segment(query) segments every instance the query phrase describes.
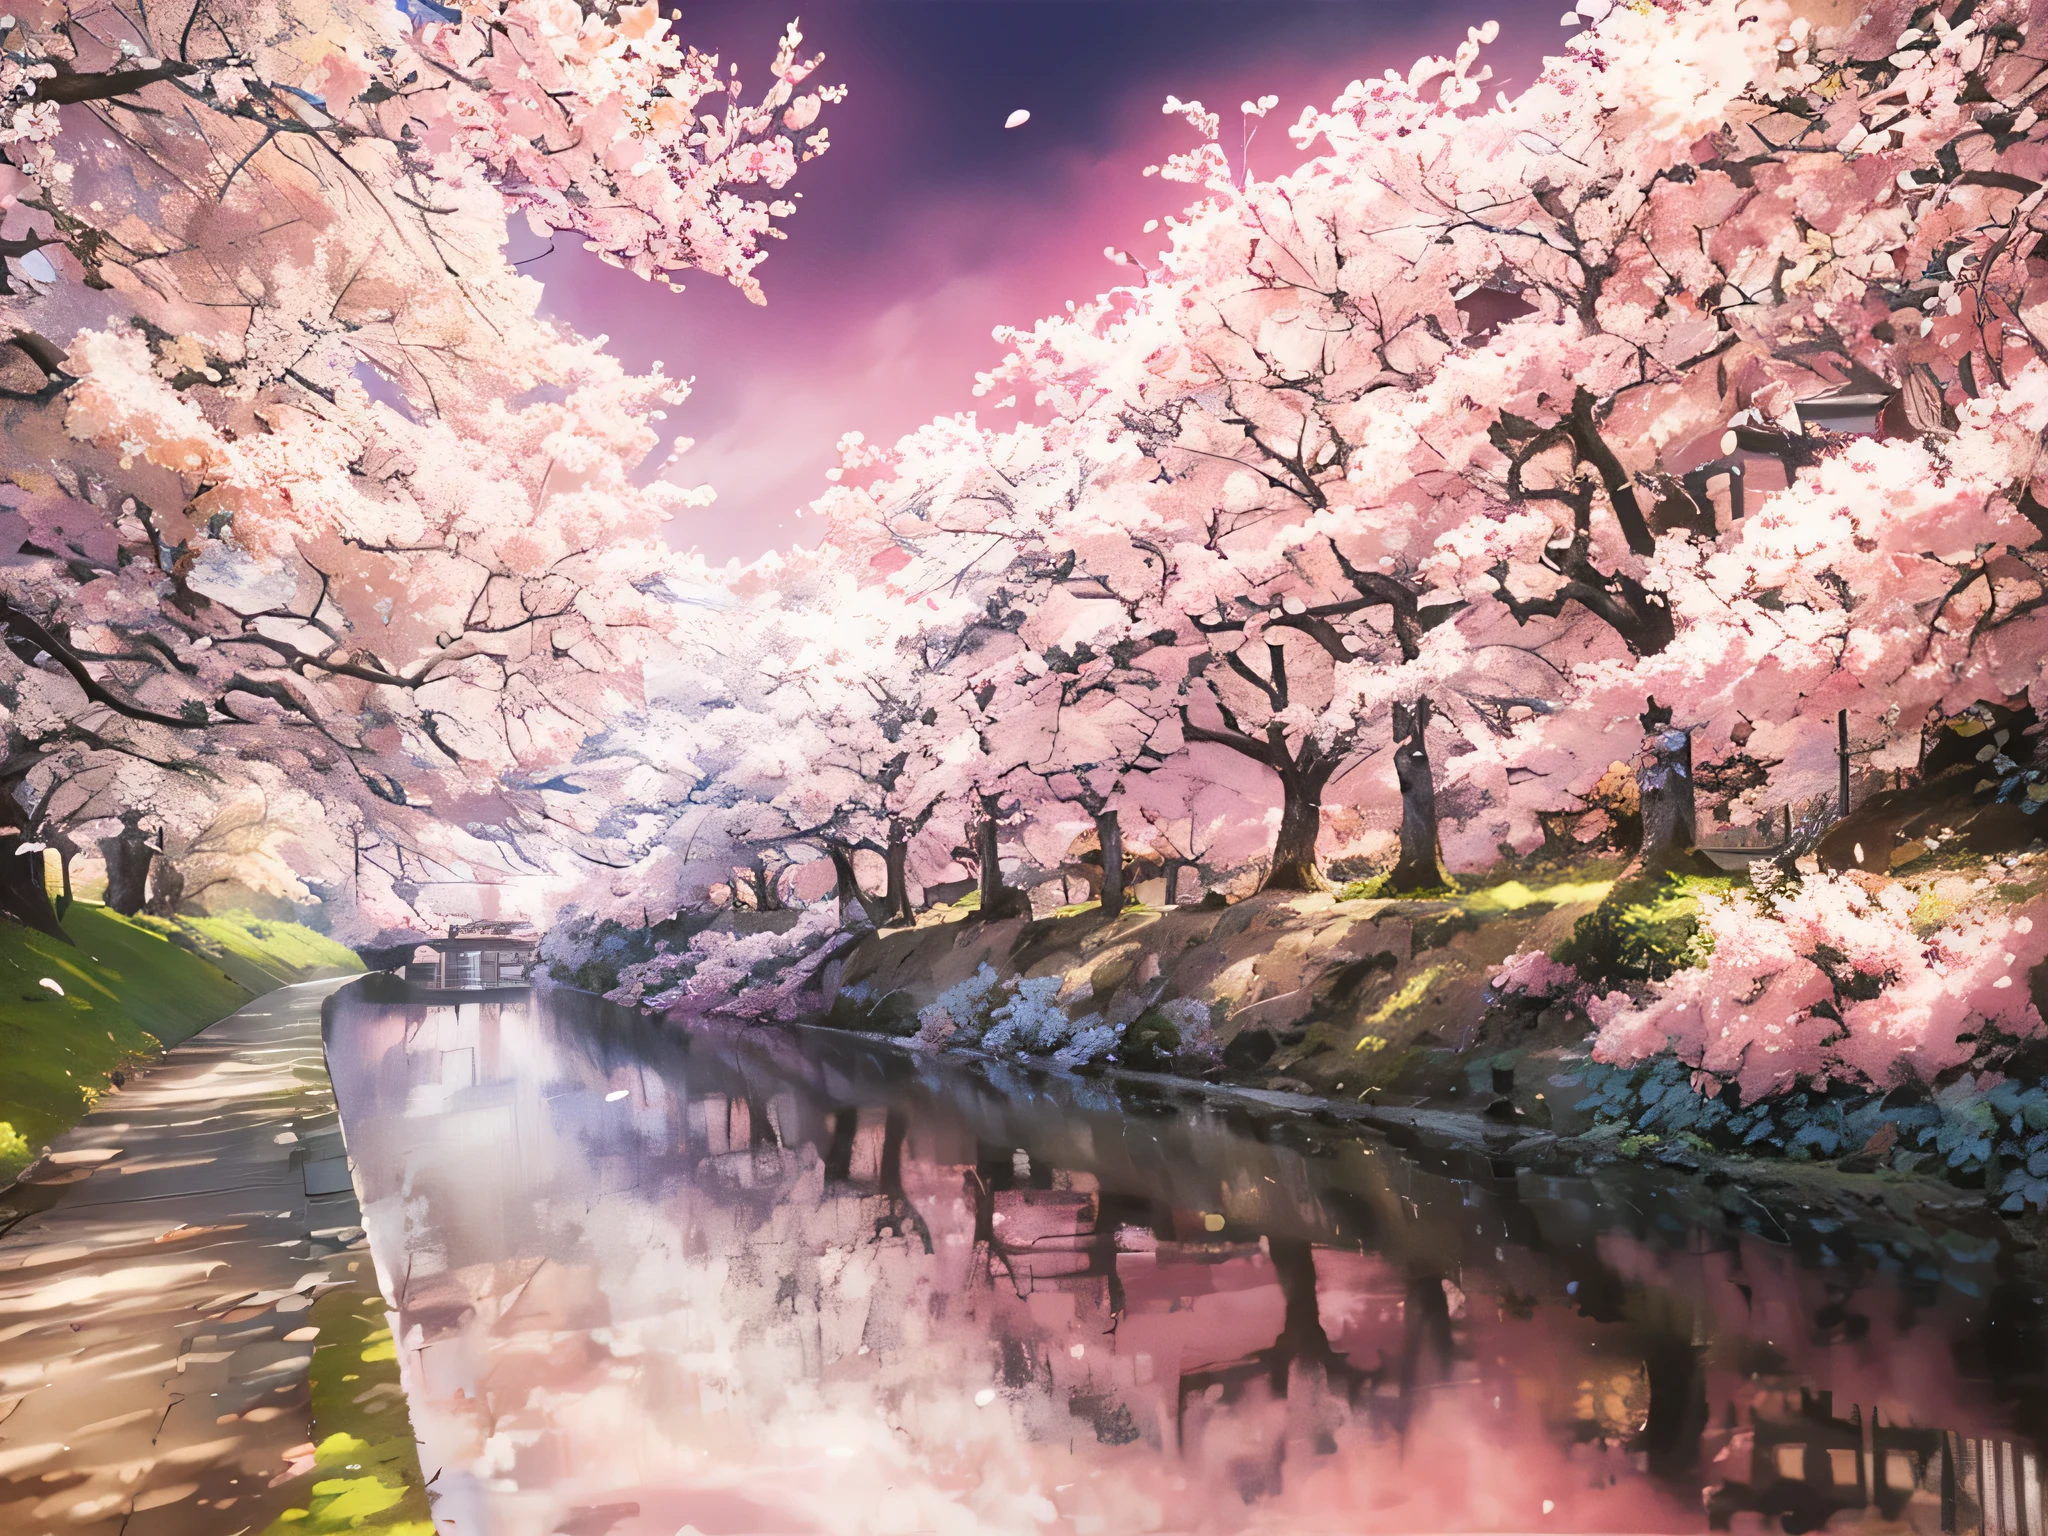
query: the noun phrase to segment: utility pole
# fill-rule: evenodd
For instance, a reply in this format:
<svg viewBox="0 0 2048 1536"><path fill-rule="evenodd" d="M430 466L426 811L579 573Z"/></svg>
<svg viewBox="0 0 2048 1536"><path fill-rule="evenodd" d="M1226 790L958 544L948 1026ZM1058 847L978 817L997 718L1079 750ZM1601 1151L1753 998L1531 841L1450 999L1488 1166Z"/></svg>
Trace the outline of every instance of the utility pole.
<svg viewBox="0 0 2048 1536"><path fill-rule="evenodd" d="M1850 792L1850 758L1848 712L1844 709L1838 712L1838 748L1840 816L1846 818L1849 812Z"/></svg>

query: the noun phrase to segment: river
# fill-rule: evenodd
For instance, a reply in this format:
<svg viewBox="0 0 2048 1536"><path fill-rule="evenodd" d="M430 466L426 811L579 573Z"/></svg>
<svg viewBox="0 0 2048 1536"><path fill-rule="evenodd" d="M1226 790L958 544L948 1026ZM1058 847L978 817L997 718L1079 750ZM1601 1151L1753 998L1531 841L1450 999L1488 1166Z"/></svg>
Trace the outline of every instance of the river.
<svg viewBox="0 0 2048 1536"><path fill-rule="evenodd" d="M379 1275L398 1312L402 1372L442 1531L457 1536L729 1536L741 1533L1528 1532L1851 1529L2044 1533L2037 1441L2044 1403L2042 1298L2000 1222L1968 1199L1905 1223L1852 1197L1773 1196L1659 1167L1536 1168L1189 1090L934 1056L823 1029L688 1033L569 993L449 1006L342 1004L329 1027L329 1057Z"/></svg>

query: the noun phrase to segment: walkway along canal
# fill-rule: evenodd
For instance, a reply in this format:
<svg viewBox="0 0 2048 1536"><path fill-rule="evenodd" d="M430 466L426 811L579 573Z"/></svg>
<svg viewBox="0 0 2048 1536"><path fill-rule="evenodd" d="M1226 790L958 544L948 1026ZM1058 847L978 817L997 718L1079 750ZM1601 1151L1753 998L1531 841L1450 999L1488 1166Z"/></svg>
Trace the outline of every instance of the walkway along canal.
<svg viewBox="0 0 2048 1536"><path fill-rule="evenodd" d="M318 981L272 992L178 1046L132 1078L25 1174L19 1203L41 1207L0 1236L0 1532L13 1536L236 1536L309 1504L318 1471L310 1434L308 1371L316 1347L315 1302L328 1291L375 1292L322 1048L321 1007L339 981Z"/></svg>

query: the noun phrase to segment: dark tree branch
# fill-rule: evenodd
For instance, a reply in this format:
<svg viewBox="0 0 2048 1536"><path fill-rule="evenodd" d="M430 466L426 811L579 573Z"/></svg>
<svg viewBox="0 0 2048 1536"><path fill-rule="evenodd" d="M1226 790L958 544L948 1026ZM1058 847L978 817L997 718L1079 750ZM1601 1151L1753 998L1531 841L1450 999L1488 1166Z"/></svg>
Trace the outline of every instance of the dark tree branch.
<svg viewBox="0 0 2048 1536"><path fill-rule="evenodd" d="M127 718L179 730L205 729L208 723L203 714L197 719L165 714L128 701L115 694L91 676L84 663L52 632L39 622L4 599L0 599L0 625L13 635L31 643L50 656L74 681L89 700Z"/></svg>

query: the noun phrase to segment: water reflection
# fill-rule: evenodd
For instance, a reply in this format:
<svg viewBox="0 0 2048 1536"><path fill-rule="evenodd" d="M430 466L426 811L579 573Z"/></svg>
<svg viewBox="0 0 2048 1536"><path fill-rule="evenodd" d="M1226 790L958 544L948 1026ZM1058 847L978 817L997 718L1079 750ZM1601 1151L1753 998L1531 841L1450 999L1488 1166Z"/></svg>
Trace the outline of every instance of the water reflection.
<svg viewBox="0 0 2048 1536"><path fill-rule="evenodd" d="M2041 1292L1987 1213L1956 1209L1907 1228L1856 1203L1805 1207L1632 1167L1544 1173L1496 1156L1406 1148L1316 1120L1018 1069L920 1057L849 1035L763 1031L693 1037L561 996L448 1007L349 1005L335 1018L329 1049L377 1263L401 1313L402 1366L443 1530L458 1536L721 1536L725 1533L1406 1531L1967 1530L2044 1534L2035 1440L2044 1352Z"/></svg>

